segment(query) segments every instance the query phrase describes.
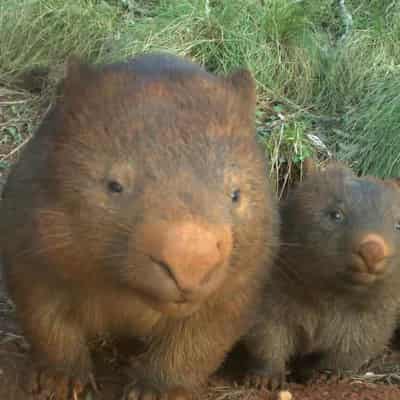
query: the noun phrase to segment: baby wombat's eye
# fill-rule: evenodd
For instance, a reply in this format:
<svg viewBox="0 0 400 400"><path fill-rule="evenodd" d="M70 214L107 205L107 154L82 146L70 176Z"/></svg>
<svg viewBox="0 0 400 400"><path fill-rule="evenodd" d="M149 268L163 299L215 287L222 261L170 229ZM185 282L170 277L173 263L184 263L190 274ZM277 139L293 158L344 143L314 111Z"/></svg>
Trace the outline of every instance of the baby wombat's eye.
<svg viewBox="0 0 400 400"><path fill-rule="evenodd" d="M329 216L331 219L332 220L336 222L340 222L343 221L344 217L343 211L336 209L329 212Z"/></svg>
<svg viewBox="0 0 400 400"><path fill-rule="evenodd" d="M240 194L240 189L236 189L231 192L231 199L233 203L238 203L240 201L240 197L241 193Z"/></svg>
<svg viewBox="0 0 400 400"><path fill-rule="evenodd" d="M113 193L122 193L124 189L122 185L117 181L113 180L110 180L108 183L108 190Z"/></svg>

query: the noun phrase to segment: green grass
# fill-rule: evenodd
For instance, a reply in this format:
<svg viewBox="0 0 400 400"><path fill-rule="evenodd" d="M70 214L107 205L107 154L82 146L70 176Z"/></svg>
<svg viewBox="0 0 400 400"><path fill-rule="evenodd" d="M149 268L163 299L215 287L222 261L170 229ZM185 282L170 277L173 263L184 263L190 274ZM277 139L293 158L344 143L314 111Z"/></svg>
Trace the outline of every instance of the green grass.
<svg viewBox="0 0 400 400"><path fill-rule="evenodd" d="M259 131L269 156L277 162L276 168L287 171L301 165L302 157L297 149L317 149L307 138L313 133L329 144L338 157L347 160L363 173L372 173L382 176L400 174L400 165L395 154L400 153L400 141L396 140L396 131L400 122L400 113L396 111L396 91L400 86L400 5L398 1L380 0L347 0L346 5L353 18L353 30L341 41L344 28L336 0L111 0L77 0L71 3L60 0L2 0L0 4L0 82L10 89L20 73L33 67L45 66L56 72L50 83L50 91L41 95L48 98L51 88L62 74L62 66L68 54L74 53L95 62L104 62L125 59L143 51L164 50L191 57L211 70L223 73L243 65L251 69L257 81L260 103L259 112L268 114L268 118L258 118ZM15 135L11 123L16 115L32 114L32 125L36 116L40 114L37 107L21 103L12 111L0 104L0 113L5 121L0 126L1 141L10 140L17 146L19 141L11 138L26 137L25 127L17 124ZM274 118L280 120L279 132L270 126ZM391 153L386 150L386 142L391 142ZM283 109L276 112L275 105L279 103ZM38 99L38 104L46 104L46 99ZM0 165L4 157L1 150Z"/></svg>
<svg viewBox="0 0 400 400"><path fill-rule="evenodd" d="M301 177L302 173L302 162L309 157L315 158L318 152L313 143L312 138L306 133L311 131L310 120L299 120L296 113L289 113L286 107L280 102L268 107L260 105L256 118L259 141L264 145L266 156L269 161L270 171L270 177L273 184L273 187L279 198L283 196L292 183Z"/></svg>
<svg viewBox="0 0 400 400"><path fill-rule="evenodd" d="M400 176L400 70L395 73L389 74L384 78L370 82L368 94L360 102L359 106L347 115L346 124L352 134L343 137L344 158L354 164L361 173L369 173L380 176Z"/></svg>
<svg viewBox="0 0 400 400"><path fill-rule="evenodd" d="M252 70L260 85L260 91L279 97L288 97L300 104L311 100L313 93L313 78L319 67L315 57L320 51L319 40L321 35L315 34L311 22L307 19L303 7L291 1L283 0L270 0L267 7L262 5L259 0L237 1L209 1L209 8L206 1L170 0L159 4L155 17L142 19L128 25L122 34L117 53L129 56L138 51L156 49L164 49L192 57L212 71L224 72L240 66L246 66ZM304 79L297 79L301 75Z"/></svg>
<svg viewBox="0 0 400 400"><path fill-rule="evenodd" d="M2 0L0 4L0 76L3 81L10 80L22 70L42 65L46 66L62 62L69 53L74 52L95 60L105 49L107 42L113 39L118 23L119 10L104 2L80 0L69 2L61 0Z"/></svg>

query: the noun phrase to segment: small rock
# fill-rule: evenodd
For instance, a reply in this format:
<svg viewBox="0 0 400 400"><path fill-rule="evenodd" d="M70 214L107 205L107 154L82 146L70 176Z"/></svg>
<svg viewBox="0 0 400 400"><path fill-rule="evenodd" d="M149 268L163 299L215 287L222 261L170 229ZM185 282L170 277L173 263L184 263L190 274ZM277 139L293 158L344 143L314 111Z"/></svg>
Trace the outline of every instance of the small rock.
<svg viewBox="0 0 400 400"><path fill-rule="evenodd" d="M279 391L277 395L277 400L292 400L293 396L292 395L289 391Z"/></svg>

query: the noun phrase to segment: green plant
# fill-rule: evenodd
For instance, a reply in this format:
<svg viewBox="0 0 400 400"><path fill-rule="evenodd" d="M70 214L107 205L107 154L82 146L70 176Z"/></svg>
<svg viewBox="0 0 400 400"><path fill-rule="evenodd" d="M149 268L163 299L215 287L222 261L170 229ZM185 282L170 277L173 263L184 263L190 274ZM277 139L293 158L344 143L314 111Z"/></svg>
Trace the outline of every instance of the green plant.
<svg viewBox="0 0 400 400"><path fill-rule="evenodd" d="M340 155L344 160L351 162L358 171L363 174L369 173L382 177L393 176L400 177L400 70L381 79L370 82L368 95L363 98L358 107L349 112L346 119L347 135L342 139L343 143Z"/></svg>
<svg viewBox="0 0 400 400"><path fill-rule="evenodd" d="M117 18L118 14L115 8L102 1L87 0L79 0L72 2L66 2L62 0L1 0L0 7L0 80L5 81L12 80L17 73L35 66L42 65L48 66L63 62L68 54L75 53L93 59L101 56L104 49L104 43L118 31Z"/></svg>
<svg viewBox="0 0 400 400"><path fill-rule="evenodd" d="M301 119L295 114L289 115L283 105L278 103L272 107L272 113L266 117L264 113L259 110L257 114L258 136L265 149L266 156L269 161L270 175L275 183L275 190L280 198L292 180L293 176L298 172L302 175L302 162L309 157L316 157L316 150L308 135L311 130L310 122L303 118Z"/></svg>
<svg viewBox="0 0 400 400"><path fill-rule="evenodd" d="M256 79L261 112L265 112L268 103L280 104L281 110L274 109L268 117L276 120L264 121L259 127L262 140L267 140L268 155L284 160L281 172L291 163L296 172L310 145L307 141L309 131L322 132L339 151L339 157L349 161L363 173L394 174L398 171L396 157L400 150L396 137L397 123L396 93L400 58L400 2L390 0L346 0L346 5L353 18L353 29L344 42L338 39L344 29L336 0L85 0L70 2L60 0L1 0L0 5L0 83L10 86L22 72L36 66L61 67L68 54L74 53L95 62L122 60L144 51L163 50L190 57L213 71L221 73L240 67L248 67ZM24 142L32 133L35 122L52 93L51 89L32 102L26 94L18 93L18 109L15 114L8 106L10 93L1 98L1 121L0 146L6 146L2 155ZM321 122L326 120L335 120L333 124ZM391 142L391 148L387 150L386 141ZM279 128L272 129L273 121ZM262 136L263 128L268 135ZM279 113L286 119L281 121ZM381 137L375 132L383 132Z"/></svg>

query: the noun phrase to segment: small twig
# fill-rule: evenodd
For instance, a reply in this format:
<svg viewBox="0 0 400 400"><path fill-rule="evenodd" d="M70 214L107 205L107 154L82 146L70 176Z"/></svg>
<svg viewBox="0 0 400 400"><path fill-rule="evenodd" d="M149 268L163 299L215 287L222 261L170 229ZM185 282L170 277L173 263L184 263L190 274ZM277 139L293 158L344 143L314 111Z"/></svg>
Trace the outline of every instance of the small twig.
<svg viewBox="0 0 400 400"><path fill-rule="evenodd" d="M91 372L89 375L89 380L90 384L95 392L98 393L99 393L99 388L97 384L96 380L93 374Z"/></svg>
<svg viewBox="0 0 400 400"><path fill-rule="evenodd" d="M395 0L386 7L385 14L389 14L389 12L391 12L394 7L395 7L397 0Z"/></svg>
<svg viewBox="0 0 400 400"><path fill-rule="evenodd" d="M206 0L205 3L205 13L208 19L210 16L211 10L209 0Z"/></svg>
<svg viewBox="0 0 400 400"><path fill-rule="evenodd" d="M7 154L1 157L0 161L4 161L10 158L11 157L20 150L30 141L31 137L32 136L29 136L23 140L20 144Z"/></svg>
<svg viewBox="0 0 400 400"><path fill-rule="evenodd" d="M8 356L12 355L13 357L22 358L26 358L26 355L18 352L4 350L0 350L0 355L4 355Z"/></svg>
<svg viewBox="0 0 400 400"><path fill-rule="evenodd" d="M281 199L284 193L284 191L288 182L291 172L291 168L292 164L290 161L288 164L288 169L285 175L284 179L279 195L279 200Z"/></svg>
<svg viewBox="0 0 400 400"><path fill-rule="evenodd" d="M26 102L30 100L23 99L21 100L12 100L4 101L0 101L0 106L5 105L13 105L26 103Z"/></svg>
<svg viewBox="0 0 400 400"><path fill-rule="evenodd" d="M353 19L351 14L348 11L345 4L345 0L338 0L338 3L340 16L344 25L345 32L344 30L344 32L339 39L340 42L342 42L348 37L351 32L353 23Z"/></svg>

